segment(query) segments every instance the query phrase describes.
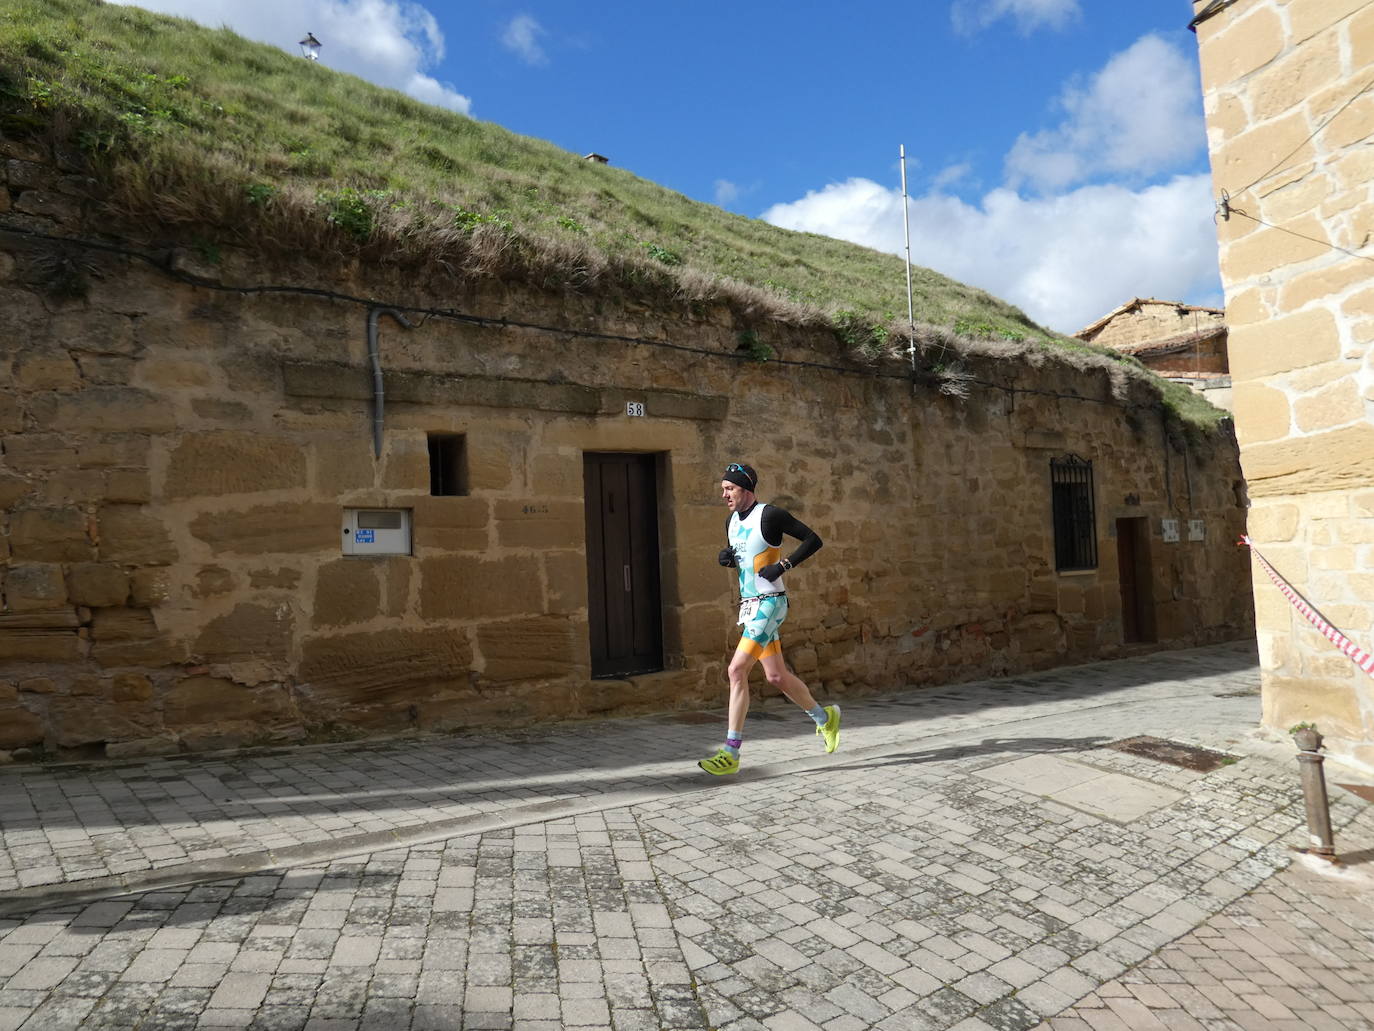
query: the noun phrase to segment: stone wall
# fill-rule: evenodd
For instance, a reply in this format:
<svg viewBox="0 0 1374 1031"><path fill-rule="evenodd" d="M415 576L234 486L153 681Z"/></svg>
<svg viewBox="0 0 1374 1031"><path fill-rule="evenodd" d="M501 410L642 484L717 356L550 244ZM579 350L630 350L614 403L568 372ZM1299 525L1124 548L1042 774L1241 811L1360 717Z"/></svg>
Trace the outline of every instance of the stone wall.
<svg viewBox="0 0 1374 1031"><path fill-rule="evenodd" d="M1118 310L1106 321L1077 333L1079 338L1102 346L1132 351L1138 346L1164 340L1194 336L1208 336L1225 329L1224 314L1218 310L1153 299L1141 299Z"/></svg>
<svg viewBox="0 0 1374 1031"><path fill-rule="evenodd" d="M459 283L425 270L275 264L262 255L159 248L104 225L101 246L57 244L47 236L94 236L82 190L40 153L11 146L0 253L0 449L0 753L114 757L325 737L476 726L720 704L734 641L731 573L716 564L727 514L719 499L719 470L741 458L760 468L762 498L784 504L823 535L825 549L788 578L794 608L783 633L788 662L826 699L912 683L942 683L1250 634L1248 563L1233 545L1244 519L1233 440L1190 440L1167 430L1152 396L1135 384L1118 397L1106 371L1079 372L1060 358L972 361L971 397L949 398L900 363L874 370L848 360L830 332L783 328L722 307L641 303L488 281ZM584 453L639 452L658 455L664 671L616 680L590 677ZM1093 461L1099 567L1085 572L1055 573L1049 460L1071 452ZM1147 519L1156 644L1124 645L1114 529L1118 518ZM342 509L377 506L411 511L414 554L363 558L341 553ZM382 454L373 458L368 325L372 303L438 310L405 329L387 316L377 324L385 393ZM431 496L429 433L463 434L467 482L464 496ZM776 361L749 360L750 332L776 351ZM1160 537L1164 518L1182 523L1177 542Z"/></svg>
<svg viewBox="0 0 1374 1031"><path fill-rule="evenodd" d="M1263 554L1331 621L1368 649L1374 640L1374 432L1370 407L1374 397L1374 290L1370 263L1374 230L1374 94L1366 90L1374 70L1374 9L1360 0L1243 0L1201 20L1197 29L1215 193L1229 193L1228 208L1218 222L1222 275L1226 291L1236 430L1253 505L1248 530ZM1315 721L1333 749L1374 765L1374 685L1300 617L1262 576L1255 579L1258 634L1264 671L1264 721L1282 730L1301 720Z"/></svg>

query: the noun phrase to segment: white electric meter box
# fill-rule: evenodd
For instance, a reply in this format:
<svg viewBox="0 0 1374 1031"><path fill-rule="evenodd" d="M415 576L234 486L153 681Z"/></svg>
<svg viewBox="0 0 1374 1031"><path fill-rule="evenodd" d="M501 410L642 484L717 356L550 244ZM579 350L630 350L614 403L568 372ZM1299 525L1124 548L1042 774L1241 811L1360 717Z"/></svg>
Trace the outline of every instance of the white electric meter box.
<svg viewBox="0 0 1374 1031"><path fill-rule="evenodd" d="M411 512L407 509L345 509L343 514L342 535L342 554L347 555L411 555Z"/></svg>

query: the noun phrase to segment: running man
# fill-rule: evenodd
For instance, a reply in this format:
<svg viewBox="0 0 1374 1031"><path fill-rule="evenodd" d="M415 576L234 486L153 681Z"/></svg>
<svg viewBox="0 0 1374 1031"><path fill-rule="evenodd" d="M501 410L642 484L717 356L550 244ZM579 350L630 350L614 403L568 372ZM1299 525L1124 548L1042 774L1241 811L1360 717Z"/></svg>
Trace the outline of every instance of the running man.
<svg viewBox="0 0 1374 1031"><path fill-rule="evenodd" d="M697 763L704 770L717 776L737 773L743 729L750 702L749 674L756 661L762 664L767 681L804 709L814 722L828 754L839 746L840 706L819 706L805 683L787 669L783 657L778 632L789 608L781 576L823 547L821 537L782 508L756 501L757 475L751 466L734 463L727 466L721 481L722 497L731 513L727 526L728 547L719 552L720 565L739 568L741 638L729 667L730 694L726 742L716 754ZM788 557L782 558L780 548L785 534L802 542Z"/></svg>

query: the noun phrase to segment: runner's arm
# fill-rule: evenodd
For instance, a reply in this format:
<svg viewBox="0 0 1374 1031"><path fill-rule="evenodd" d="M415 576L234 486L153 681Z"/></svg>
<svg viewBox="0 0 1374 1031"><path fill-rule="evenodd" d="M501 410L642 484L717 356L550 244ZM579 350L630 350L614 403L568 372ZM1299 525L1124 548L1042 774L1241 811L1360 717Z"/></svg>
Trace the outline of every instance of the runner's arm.
<svg viewBox="0 0 1374 1031"><path fill-rule="evenodd" d="M779 564L781 573L793 568L811 556L823 546L823 542L817 533L784 509L777 506L769 506L764 512L760 527L765 541L772 546L780 546L784 535L794 537L802 543ZM760 569L760 575L764 575L764 571Z"/></svg>

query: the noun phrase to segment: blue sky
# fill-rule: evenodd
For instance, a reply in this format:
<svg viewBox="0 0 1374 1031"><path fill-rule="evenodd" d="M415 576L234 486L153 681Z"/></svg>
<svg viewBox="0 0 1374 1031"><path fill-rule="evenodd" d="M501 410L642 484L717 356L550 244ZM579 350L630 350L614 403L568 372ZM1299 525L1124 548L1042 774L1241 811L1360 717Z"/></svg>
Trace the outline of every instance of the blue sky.
<svg viewBox="0 0 1374 1031"><path fill-rule="evenodd" d="M1071 333L1136 295L1221 305L1194 36L1184 28L1191 14L1189 2L1134 3L1117 0L855 0L846 6L755 2L671 4L409 0L141 0L139 5L223 26L296 52L295 41L311 30L322 42L321 62L577 152L599 151L621 167L699 200L791 228L818 232L901 253L902 237L898 144L907 146L913 261L1003 296L1052 328Z"/></svg>

